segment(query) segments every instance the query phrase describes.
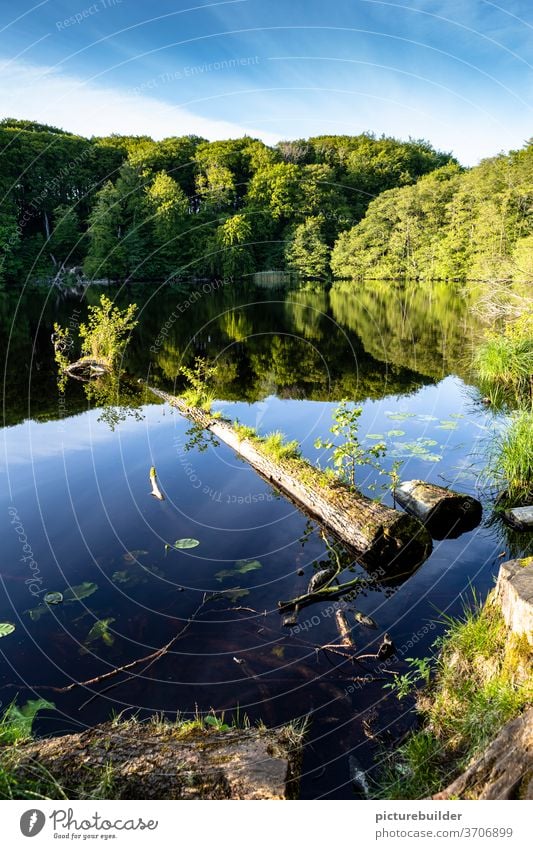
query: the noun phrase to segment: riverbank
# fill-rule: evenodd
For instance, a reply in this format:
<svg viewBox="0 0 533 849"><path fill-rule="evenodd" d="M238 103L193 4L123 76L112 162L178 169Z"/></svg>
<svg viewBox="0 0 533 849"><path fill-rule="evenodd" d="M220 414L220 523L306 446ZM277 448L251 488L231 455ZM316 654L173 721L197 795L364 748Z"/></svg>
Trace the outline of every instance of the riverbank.
<svg viewBox="0 0 533 849"><path fill-rule="evenodd" d="M502 564L496 586L482 607L476 603L466 609L462 619L449 620L447 629L440 642L440 652L432 681L417 694L417 706L421 727L409 735L394 753L386 759L376 782L375 796L386 799L447 798L532 798L533 752L533 711L528 710L533 702L533 679L531 673L533 661L533 557Z"/></svg>

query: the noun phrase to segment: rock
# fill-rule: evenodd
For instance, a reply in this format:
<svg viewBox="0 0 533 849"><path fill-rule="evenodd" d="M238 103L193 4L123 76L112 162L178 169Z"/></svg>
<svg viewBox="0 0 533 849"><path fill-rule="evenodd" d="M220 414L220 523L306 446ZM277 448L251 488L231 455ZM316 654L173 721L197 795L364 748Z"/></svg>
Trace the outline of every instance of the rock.
<svg viewBox="0 0 533 849"><path fill-rule="evenodd" d="M444 790L431 798L440 800L453 799L533 799L533 707L526 712L506 724L481 757L473 762L466 771Z"/></svg>
<svg viewBox="0 0 533 849"><path fill-rule="evenodd" d="M436 485L417 480L401 482L396 489L394 495L399 504L408 512L420 519L424 524L434 539L456 538L465 532L474 529L479 524L482 514L482 505L477 499Z"/></svg>
<svg viewBox="0 0 533 849"><path fill-rule="evenodd" d="M520 507L517 507L504 511L503 515L504 519L509 525L518 530L521 531L533 530L533 506L524 506Z"/></svg>
<svg viewBox="0 0 533 849"><path fill-rule="evenodd" d="M495 601L500 605L503 617L510 630L517 634L525 634L529 642L533 645L533 557L508 561L500 565L495 593Z"/></svg>
<svg viewBox="0 0 533 849"><path fill-rule="evenodd" d="M298 795L303 732L290 726L273 729L232 729L225 731L194 726L190 731L172 723L143 723L127 721L119 724L106 723L77 734L31 741L9 748L0 758L10 757L9 769L17 775L35 776L40 768L49 772L63 787L68 788L69 798L93 798L104 767L109 768L113 776L111 799L294 799Z"/></svg>

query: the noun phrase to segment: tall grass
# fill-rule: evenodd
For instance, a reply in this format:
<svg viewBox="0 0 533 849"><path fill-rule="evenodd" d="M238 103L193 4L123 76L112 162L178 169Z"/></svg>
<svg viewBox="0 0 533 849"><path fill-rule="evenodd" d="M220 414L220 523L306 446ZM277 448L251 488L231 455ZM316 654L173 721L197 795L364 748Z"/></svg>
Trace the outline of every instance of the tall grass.
<svg viewBox="0 0 533 849"><path fill-rule="evenodd" d="M514 407L533 406L533 313L527 313L510 324L499 334L492 333L475 354L474 364L482 391L486 393L494 405L509 404Z"/></svg>
<svg viewBox="0 0 533 849"><path fill-rule="evenodd" d="M533 651L525 635L510 637L500 611L494 604L486 603L482 608L474 597L474 604L466 606L460 619L444 617L446 632L440 642L441 648L434 681L417 696L418 707L423 727L409 735L392 755L387 753L381 766L381 773L375 782L374 797L390 799L427 798L445 787L491 742L505 723L518 716L533 700L533 682L529 673L533 659Z"/></svg>
<svg viewBox="0 0 533 849"><path fill-rule="evenodd" d="M533 410L524 410L514 414L506 431L495 441L489 462L489 474L505 492L505 501L513 502L525 502L533 497Z"/></svg>

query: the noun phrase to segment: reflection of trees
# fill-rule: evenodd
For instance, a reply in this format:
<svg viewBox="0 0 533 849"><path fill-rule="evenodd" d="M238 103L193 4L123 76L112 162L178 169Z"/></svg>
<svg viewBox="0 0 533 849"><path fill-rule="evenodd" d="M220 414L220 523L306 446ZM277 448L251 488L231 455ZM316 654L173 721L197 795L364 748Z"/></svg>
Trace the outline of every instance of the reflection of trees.
<svg viewBox="0 0 533 849"><path fill-rule="evenodd" d="M336 284L329 294L324 289L296 290L285 293L229 285L207 292L164 287L155 294L150 286L121 291L116 300L120 307L134 300L139 304L140 323L132 335L123 365L124 372L173 389L182 365L191 365L198 355L218 362L213 388L218 399L256 401L275 393L283 397L335 400L345 397L355 401L414 391L421 385L451 372L465 375L468 365L468 341L477 331L477 319L467 317L467 305L452 287L439 284L429 288L374 282L345 288ZM55 320L66 326L77 308L80 322L85 319L85 305L78 297L54 296L54 300L39 292L22 297L17 318L12 327L12 316L20 295L0 294L0 345L6 346L11 332L9 361L5 389L7 423L14 423L30 415L39 419L56 418L86 409L87 401L82 385L69 382L65 399L59 404L50 334ZM124 389L93 383L91 404L110 405ZM98 300L100 293L92 286L87 294L92 303ZM114 406L137 407L127 400ZM31 394L28 388L31 362Z"/></svg>
<svg viewBox="0 0 533 849"><path fill-rule="evenodd" d="M437 380L450 373L467 376L469 368L471 343L479 332L479 322L469 312L467 302L454 286L444 283L435 283L430 287L414 284L401 285L382 281L369 281L355 285L335 285L330 292L331 309L336 320L359 336L366 352L381 361L409 368Z"/></svg>

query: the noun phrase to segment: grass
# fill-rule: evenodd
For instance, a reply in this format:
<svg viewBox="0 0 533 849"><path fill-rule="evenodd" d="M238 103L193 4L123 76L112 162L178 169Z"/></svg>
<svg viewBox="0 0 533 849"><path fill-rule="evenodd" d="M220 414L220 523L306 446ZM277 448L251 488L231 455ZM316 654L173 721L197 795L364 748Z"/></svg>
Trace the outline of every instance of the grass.
<svg viewBox="0 0 533 849"><path fill-rule="evenodd" d="M504 501L509 503L524 502L533 497L533 411L524 410L514 414L506 431L495 441L489 461L489 474L505 492Z"/></svg>
<svg viewBox="0 0 533 849"><path fill-rule="evenodd" d="M476 353L474 363L482 391L486 393L494 406L509 405L513 407L532 406L533 402L533 313L528 312L506 326L502 333L491 333Z"/></svg>
<svg viewBox="0 0 533 849"><path fill-rule="evenodd" d="M477 602L466 608L461 619L446 618L447 630L440 643L441 650L434 682L419 694L417 704L423 727L409 735L392 756L386 756L375 786L375 798L414 799L428 797L447 786L467 765L473 758L480 754L505 723L520 714L533 700L533 684L530 673L533 651L525 636L510 636L500 612L490 599L482 608Z"/></svg>

